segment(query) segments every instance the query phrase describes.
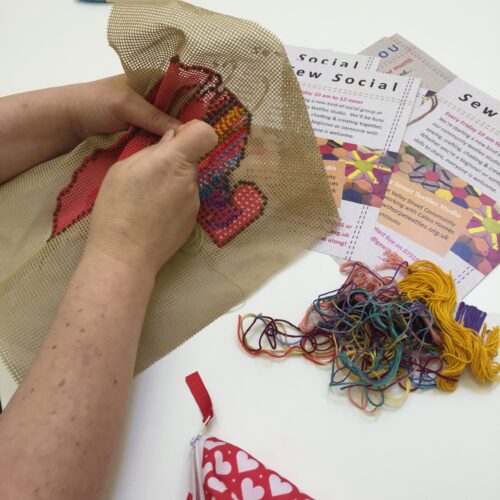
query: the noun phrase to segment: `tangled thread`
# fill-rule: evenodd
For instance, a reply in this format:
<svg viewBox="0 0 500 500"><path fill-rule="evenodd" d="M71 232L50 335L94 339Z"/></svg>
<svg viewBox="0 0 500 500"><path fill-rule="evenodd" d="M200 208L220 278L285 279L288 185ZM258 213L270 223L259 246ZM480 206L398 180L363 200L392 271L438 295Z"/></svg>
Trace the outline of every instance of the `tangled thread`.
<svg viewBox="0 0 500 500"><path fill-rule="evenodd" d="M498 350L499 338L499 327L490 331L484 326L481 334L456 321L453 316L456 305L456 294L452 278L432 263L421 261L409 266L391 255L383 269L395 269L392 277L383 276L359 262L346 262L340 270L349 276L339 289L320 295L313 303L298 326L286 320L251 314L239 318L238 335L241 345L250 354L281 358L291 355L300 355L319 365L331 365L330 386L346 390L351 401L359 408L368 412L376 411L385 404L402 404L410 392L420 389L438 388L449 391L455 388L466 364L471 364L473 374L481 382L498 380L499 366L494 360ZM463 307L461 314L462 324L467 314ZM467 310L477 316L476 308Z"/></svg>

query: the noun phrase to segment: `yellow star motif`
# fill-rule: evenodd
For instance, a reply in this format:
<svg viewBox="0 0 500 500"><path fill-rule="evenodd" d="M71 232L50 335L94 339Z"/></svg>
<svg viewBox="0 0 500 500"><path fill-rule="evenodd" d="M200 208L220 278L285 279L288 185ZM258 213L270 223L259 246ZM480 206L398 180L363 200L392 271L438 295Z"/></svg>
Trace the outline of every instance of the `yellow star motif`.
<svg viewBox="0 0 500 500"><path fill-rule="evenodd" d="M486 216L483 216L469 209L473 213L475 218L481 221L482 225L478 227L468 229L470 234L475 234L485 232L489 233L492 243L492 247L495 251L499 249L498 234L500 231L500 220L493 219L493 215L491 206L485 206Z"/></svg>
<svg viewBox="0 0 500 500"><path fill-rule="evenodd" d="M353 151L352 154L355 160L346 160L345 163L347 165L354 166L355 170L347 176L350 179L354 179L360 176L369 178L374 185L379 183L373 172L374 169L382 170L387 172L391 172L390 168L383 165L378 165L373 162L379 159L379 155L373 155L363 160L359 155L357 151Z"/></svg>

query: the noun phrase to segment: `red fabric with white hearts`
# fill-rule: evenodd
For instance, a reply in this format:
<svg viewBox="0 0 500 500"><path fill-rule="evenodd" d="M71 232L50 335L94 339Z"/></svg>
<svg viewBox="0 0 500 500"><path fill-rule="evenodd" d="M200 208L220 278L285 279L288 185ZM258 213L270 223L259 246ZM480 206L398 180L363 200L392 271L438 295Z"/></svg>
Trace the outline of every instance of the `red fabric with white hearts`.
<svg viewBox="0 0 500 500"><path fill-rule="evenodd" d="M303 500L312 498L299 491L297 487L272 470L268 469L253 457L234 445L222 441L214 437L205 439L202 458L202 473L205 498L219 500L251 500L272 499L276 498L280 500Z"/></svg>

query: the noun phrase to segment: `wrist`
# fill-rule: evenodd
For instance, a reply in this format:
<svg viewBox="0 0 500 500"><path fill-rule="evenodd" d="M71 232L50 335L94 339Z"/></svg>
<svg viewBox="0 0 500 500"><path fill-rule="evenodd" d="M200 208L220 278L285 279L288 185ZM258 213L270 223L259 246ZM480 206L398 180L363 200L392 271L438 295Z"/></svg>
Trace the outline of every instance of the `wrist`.
<svg viewBox="0 0 500 500"><path fill-rule="evenodd" d="M136 288L138 288L150 293L153 289L156 277L156 272L149 266L138 261L124 259L110 251L90 243L87 243L79 265L91 269L98 274L109 276L118 276L122 282L127 283Z"/></svg>
<svg viewBox="0 0 500 500"><path fill-rule="evenodd" d="M81 142L90 137L82 123L82 109L81 102L83 95L82 88L82 84L74 84L63 87L62 97L69 127L73 135L78 142Z"/></svg>

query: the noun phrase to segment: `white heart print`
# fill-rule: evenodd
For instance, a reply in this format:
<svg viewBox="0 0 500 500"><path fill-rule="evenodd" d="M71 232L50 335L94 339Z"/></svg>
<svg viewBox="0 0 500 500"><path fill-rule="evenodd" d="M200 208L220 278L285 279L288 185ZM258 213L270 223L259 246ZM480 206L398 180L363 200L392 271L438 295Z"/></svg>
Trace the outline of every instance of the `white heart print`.
<svg viewBox="0 0 500 500"><path fill-rule="evenodd" d="M211 462L207 462L203 468L203 477L206 477L209 473L213 471L213 465Z"/></svg>
<svg viewBox="0 0 500 500"><path fill-rule="evenodd" d="M208 479L207 484L208 488L221 493L227 490L227 488L225 484L217 478L213 476Z"/></svg>
<svg viewBox="0 0 500 500"><path fill-rule="evenodd" d="M291 493L293 488L290 483L281 480L280 477L275 474L271 474L269 478L269 483L271 491L272 496L274 497L286 494Z"/></svg>
<svg viewBox="0 0 500 500"><path fill-rule="evenodd" d="M226 444L226 443L218 441L205 440L204 447L210 450L214 449L216 447Z"/></svg>
<svg viewBox="0 0 500 500"><path fill-rule="evenodd" d="M232 468L230 463L226 461L223 460L223 456L221 451L217 451L214 453L215 463L215 472L218 474L223 475L227 475L231 472Z"/></svg>
<svg viewBox="0 0 500 500"><path fill-rule="evenodd" d="M264 488L260 486L254 486L253 482L250 478L246 478L241 482L242 498L244 500L261 500L264 496Z"/></svg>
<svg viewBox="0 0 500 500"><path fill-rule="evenodd" d="M241 473L257 469L259 464L256 460L250 458L244 451L241 450L237 452L236 458L237 462L238 470Z"/></svg>

